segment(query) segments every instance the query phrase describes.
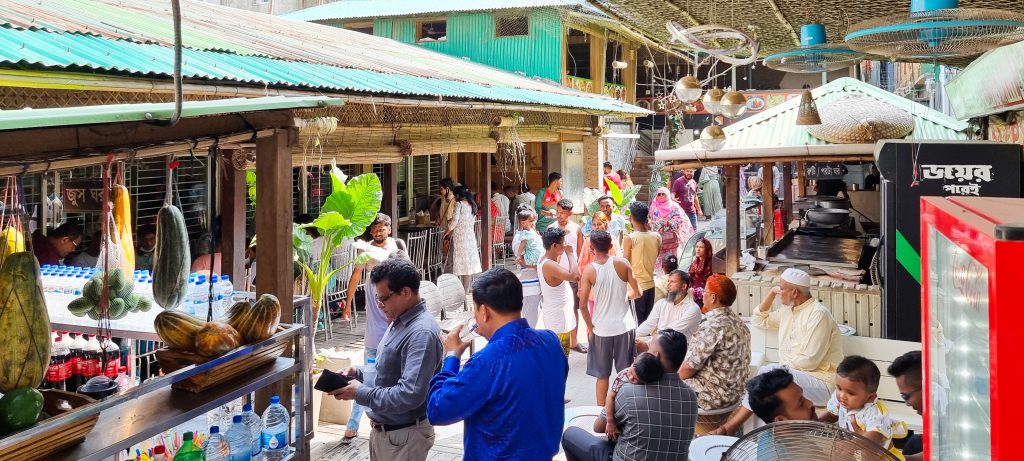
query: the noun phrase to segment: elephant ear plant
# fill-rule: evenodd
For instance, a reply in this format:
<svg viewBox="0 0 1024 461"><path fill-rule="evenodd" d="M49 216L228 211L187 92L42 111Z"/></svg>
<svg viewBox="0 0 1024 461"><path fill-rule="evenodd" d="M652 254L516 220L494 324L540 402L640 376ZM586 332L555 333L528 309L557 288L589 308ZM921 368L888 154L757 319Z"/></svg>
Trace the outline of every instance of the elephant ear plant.
<svg viewBox="0 0 1024 461"><path fill-rule="evenodd" d="M365 264L369 259L369 255L364 254L339 267L332 267L331 262L333 256L346 240L351 240L363 234L367 227L372 223L380 209L382 201L382 188L379 178L374 174L364 174L349 178L332 162L330 173L332 190L320 210L320 214L313 223L299 226L300 229L315 227L323 238L323 245L318 254L310 254L310 239L295 238L298 255L309 255L297 259L308 281L312 310L311 321L316 322L325 300L326 289L334 276L340 271L352 264Z"/></svg>

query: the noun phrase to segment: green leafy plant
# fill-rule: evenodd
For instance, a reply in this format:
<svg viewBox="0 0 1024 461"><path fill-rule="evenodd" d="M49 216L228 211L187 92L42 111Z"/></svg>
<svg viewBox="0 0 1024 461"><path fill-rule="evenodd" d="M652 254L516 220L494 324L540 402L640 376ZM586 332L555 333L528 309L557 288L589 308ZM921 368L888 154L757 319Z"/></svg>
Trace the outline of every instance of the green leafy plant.
<svg viewBox="0 0 1024 461"><path fill-rule="evenodd" d="M608 187L608 196L611 197L614 203L613 212L617 212L628 218L628 204L634 201L636 196L642 188L642 185L635 185L623 191L613 182L609 178L604 178L605 183ZM587 206L587 215L592 216L594 212L600 209L600 205L596 199Z"/></svg>
<svg viewBox="0 0 1024 461"><path fill-rule="evenodd" d="M297 247L298 263L307 278L312 309L311 321L316 322L324 302L326 289L331 280L338 272L352 264L365 264L371 257L364 253L344 266L331 268L331 258L345 241L355 238L362 234L373 221L380 209L382 201L382 187L378 177L374 174L365 174L349 178L332 162L330 173L332 190L321 208L320 213L313 223L297 226L298 229L317 228L323 239L323 245L318 255L311 255L309 249L311 241L298 236L294 236L294 243Z"/></svg>
<svg viewBox="0 0 1024 461"><path fill-rule="evenodd" d="M255 206L256 202L256 172L253 170L248 170L245 175L247 190L247 194L251 205Z"/></svg>

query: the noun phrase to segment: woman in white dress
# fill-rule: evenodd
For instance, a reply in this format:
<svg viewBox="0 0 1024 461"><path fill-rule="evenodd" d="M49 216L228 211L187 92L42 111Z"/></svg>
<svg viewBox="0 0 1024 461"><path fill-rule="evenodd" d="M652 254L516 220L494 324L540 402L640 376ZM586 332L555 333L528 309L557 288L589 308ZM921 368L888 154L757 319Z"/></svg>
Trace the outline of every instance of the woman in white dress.
<svg viewBox="0 0 1024 461"><path fill-rule="evenodd" d="M477 207L474 201L472 192L466 186L460 186L455 189L454 194L457 201L453 219L453 224L448 233L452 238L453 246L453 274L461 277L464 285L468 291L472 275L482 272L479 252L480 248L475 233L475 224Z"/></svg>

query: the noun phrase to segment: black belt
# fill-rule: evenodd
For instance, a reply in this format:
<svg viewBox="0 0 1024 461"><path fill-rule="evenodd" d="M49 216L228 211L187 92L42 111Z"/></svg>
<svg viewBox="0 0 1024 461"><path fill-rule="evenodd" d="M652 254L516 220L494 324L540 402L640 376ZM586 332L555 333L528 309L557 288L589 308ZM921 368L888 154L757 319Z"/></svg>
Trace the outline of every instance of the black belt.
<svg viewBox="0 0 1024 461"><path fill-rule="evenodd" d="M419 418L412 422L392 425L388 424L382 424L371 421L371 428L379 432L386 432L399 430L407 428L418 425L421 422L427 420L426 416L421 418Z"/></svg>

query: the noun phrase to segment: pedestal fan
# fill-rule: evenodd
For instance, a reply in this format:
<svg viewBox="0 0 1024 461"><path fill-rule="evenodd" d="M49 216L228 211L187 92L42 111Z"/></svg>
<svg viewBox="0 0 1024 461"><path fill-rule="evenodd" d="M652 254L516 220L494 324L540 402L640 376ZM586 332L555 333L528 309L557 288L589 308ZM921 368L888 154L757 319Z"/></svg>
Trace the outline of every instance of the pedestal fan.
<svg viewBox="0 0 1024 461"><path fill-rule="evenodd" d="M773 54L764 58L765 64L772 69L786 72L799 73L817 73L842 69L854 65L866 56L865 54L851 49L844 45L827 43L825 26L821 24L809 24L801 26L801 47Z"/></svg>
<svg viewBox="0 0 1024 461"><path fill-rule="evenodd" d="M869 54L884 56L894 60L923 61L973 56L994 48L1024 40L1024 14L1006 10L974 8L959 8L958 0L912 0L910 12L882 17L861 22L852 26L845 39L850 48Z"/></svg>
<svg viewBox="0 0 1024 461"><path fill-rule="evenodd" d="M787 461L791 460L810 461L856 460L861 461L897 461L898 458L873 441L848 431L842 430L838 426L814 421L781 421L758 428L745 435L731 446L722 456L722 461Z"/></svg>

